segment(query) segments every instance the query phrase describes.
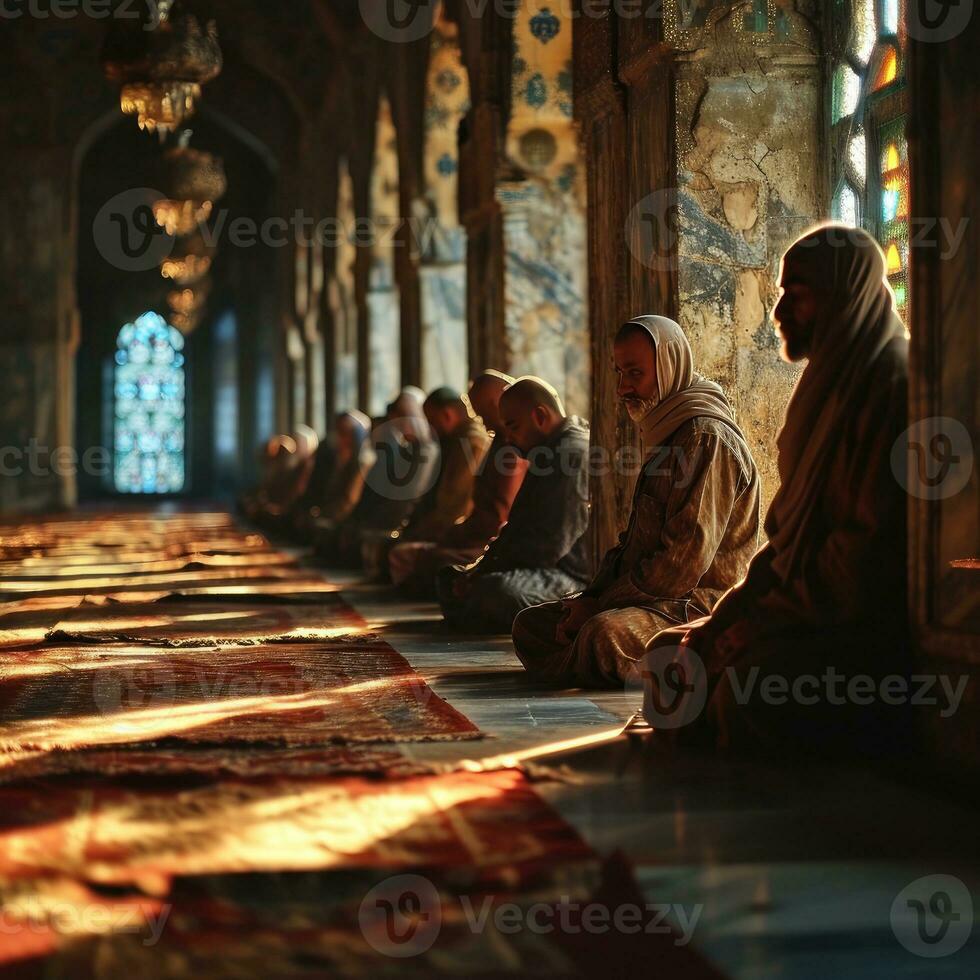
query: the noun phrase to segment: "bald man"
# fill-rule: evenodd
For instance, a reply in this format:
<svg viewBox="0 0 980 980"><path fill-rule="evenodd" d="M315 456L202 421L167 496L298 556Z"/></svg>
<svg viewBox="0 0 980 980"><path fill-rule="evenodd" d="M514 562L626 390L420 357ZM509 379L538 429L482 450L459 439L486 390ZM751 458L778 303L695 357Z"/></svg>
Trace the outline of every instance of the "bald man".
<svg viewBox="0 0 980 980"><path fill-rule="evenodd" d="M473 411L481 420L486 429L494 433L493 441L479 466L472 490L472 509L468 516L427 539L417 536L396 545L389 554L389 570L393 582L407 592L418 597L435 597L435 576L441 568L455 564L468 564L478 557L505 523L526 471L526 462L506 442L502 434L499 405L502 392L514 379L497 371L489 370L476 377L469 388L469 401ZM438 429L438 420L430 419L433 427Z"/></svg>
<svg viewBox="0 0 980 980"><path fill-rule="evenodd" d="M527 471L503 529L474 564L443 569L438 578L438 594L446 620L452 627L469 632L509 632L515 617L522 609L580 591L590 577L591 563L586 535L589 515L587 458L590 438L587 423L567 415L554 388L538 378L521 378L503 390L498 405L503 438L526 459Z"/></svg>
<svg viewBox="0 0 980 980"><path fill-rule="evenodd" d="M559 687L619 687L634 676L647 644L659 631L706 615L724 592L742 579L759 542L760 483L754 461L721 388L694 372L692 351L680 326L667 318L644 315L622 326L615 339L614 358L619 398L641 433L644 461L635 486L631 516L617 546L607 553L594 580L581 595L561 602L549 602L524 611L515 621L513 635L516 652L528 672Z"/></svg>

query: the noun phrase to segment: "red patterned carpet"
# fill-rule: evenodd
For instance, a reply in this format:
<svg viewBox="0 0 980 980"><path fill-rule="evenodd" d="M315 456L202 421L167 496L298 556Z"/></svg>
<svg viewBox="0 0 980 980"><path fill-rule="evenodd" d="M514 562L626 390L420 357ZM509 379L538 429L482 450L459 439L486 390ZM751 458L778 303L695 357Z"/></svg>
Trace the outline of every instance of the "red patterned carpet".
<svg viewBox="0 0 980 980"><path fill-rule="evenodd" d="M641 963L670 966L664 976L716 976L697 956L664 937L606 932L582 946L580 928L508 931L497 927L497 911L555 916L571 902L621 903L637 898L629 869L609 870L518 770L465 771L414 762L407 748L422 741L479 739L478 727L434 692L402 656L323 580L218 513L101 516L0 527L0 970L4 975L94 977L369 977L392 974L489 976L627 976Z"/></svg>

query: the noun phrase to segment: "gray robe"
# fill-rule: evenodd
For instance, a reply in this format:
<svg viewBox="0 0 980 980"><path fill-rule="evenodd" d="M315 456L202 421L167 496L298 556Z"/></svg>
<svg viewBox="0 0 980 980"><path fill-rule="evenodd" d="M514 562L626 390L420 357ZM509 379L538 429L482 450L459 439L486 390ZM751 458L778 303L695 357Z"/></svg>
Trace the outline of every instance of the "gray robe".
<svg viewBox="0 0 980 980"><path fill-rule="evenodd" d="M454 566L441 570L436 588L446 620L457 629L481 632L509 632L515 616L524 608L580 591L589 580L592 569L587 534L589 519L588 461L589 425L576 417L568 417L545 446L530 453L527 473L511 508L507 524L476 562L464 570ZM453 593L457 581L463 578L467 595L462 599Z"/></svg>

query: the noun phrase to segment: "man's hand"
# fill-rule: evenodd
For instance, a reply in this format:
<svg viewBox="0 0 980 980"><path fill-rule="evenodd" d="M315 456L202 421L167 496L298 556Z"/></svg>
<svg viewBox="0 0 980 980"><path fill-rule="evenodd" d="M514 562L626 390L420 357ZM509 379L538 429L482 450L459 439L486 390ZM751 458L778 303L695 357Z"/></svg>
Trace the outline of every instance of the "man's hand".
<svg viewBox="0 0 980 980"><path fill-rule="evenodd" d="M574 598L562 600L563 614L556 629L556 641L565 645L570 644L587 621L600 611L600 605L597 599L585 596L579 596Z"/></svg>

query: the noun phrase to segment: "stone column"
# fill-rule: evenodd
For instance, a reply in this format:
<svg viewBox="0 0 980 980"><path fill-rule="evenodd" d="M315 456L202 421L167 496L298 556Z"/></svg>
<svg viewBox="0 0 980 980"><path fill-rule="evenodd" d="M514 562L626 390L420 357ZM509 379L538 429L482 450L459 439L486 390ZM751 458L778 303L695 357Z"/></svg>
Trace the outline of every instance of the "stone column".
<svg viewBox="0 0 980 980"><path fill-rule="evenodd" d="M420 270L422 330L421 347L421 385L427 391L442 383L464 391L468 381L466 305L466 233L459 221L458 194L459 158L458 129L470 106L470 91L468 75L462 61L456 24L439 15L433 30L426 83L425 132L423 171L426 191L410 217L422 258Z"/></svg>
<svg viewBox="0 0 980 980"><path fill-rule="evenodd" d="M3 326L0 330L0 372L7 387L0 420L0 509L5 512L49 509L72 506L76 498L73 427L74 409L74 359L78 337L78 318L73 277L75 268L74 240L67 174L71 172L71 156L67 147L10 145L5 152L0 172L4 192L0 200L0 285L4 298Z"/></svg>

